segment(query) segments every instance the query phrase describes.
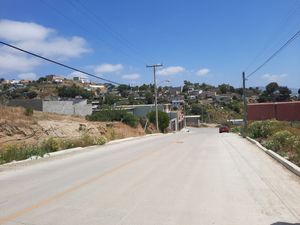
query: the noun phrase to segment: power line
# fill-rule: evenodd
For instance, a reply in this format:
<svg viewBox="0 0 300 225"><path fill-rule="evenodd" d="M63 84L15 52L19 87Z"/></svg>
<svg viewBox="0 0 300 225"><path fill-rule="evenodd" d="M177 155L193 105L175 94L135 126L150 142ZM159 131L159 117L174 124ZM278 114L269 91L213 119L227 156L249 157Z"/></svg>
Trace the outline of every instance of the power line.
<svg viewBox="0 0 300 225"><path fill-rule="evenodd" d="M263 48L261 50L252 60L245 69L244 71L246 72L259 58L261 59L264 53L266 53L272 46L273 45L274 47L279 46L281 46L278 44L281 44L283 40L282 35L286 30L288 27L287 25L289 21L297 12L300 8L300 5L298 1L297 0L293 3L295 3L292 8L284 18L283 17L279 26L272 34L265 43ZM274 41L274 37L277 36L278 38L277 37ZM276 42L276 46L275 46L275 42ZM280 36L278 35L281 34Z"/></svg>
<svg viewBox="0 0 300 225"><path fill-rule="evenodd" d="M81 73L104 81L118 85L120 85L120 83L116 82L103 78L100 77L90 73L84 71L67 65L53 60L42 56L31 52L20 48L16 46L12 45L2 41L0 41L0 44L2 44L9 47L17 50L28 54L44 60L58 65Z"/></svg>
<svg viewBox="0 0 300 225"><path fill-rule="evenodd" d="M135 57L135 55L131 53L132 54L128 54L124 49L119 48L107 41L103 38L96 32L93 33L95 34L91 37L93 38L97 41L99 41L99 40L109 47L112 51L112 49L116 50L118 54L126 56L130 58L134 58L141 63L145 64L145 61L141 60L140 57ZM86 32L90 33L91 31L84 26L83 26L75 20L70 17L67 16L55 7L45 0L40 0L40 2L41 2L61 16L65 19L69 21L72 25L76 25L80 28ZM123 54L120 54L121 53Z"/></svg>
<svg viewBox="0 0 300 225"><path fill-rule="evenodd" d="M299 30L286 42L276 51L268 58L259 66L252 72L246 77L248 78L258 71L259 70L275 57L277 55L285 48L293 42L300 34L300 30Z"/></svg>
<svg viewBox="0 0 300 225"><path fill-rule="evenodd" d="M109 33L118 41L123 44L129 49L135 51L136 55L142 58L146 61L149 61L150 58L153 61L157 61L156 59L152 57L148 57L143 54L141 50L136 47L133 43L126 38L119 32L116 30L102 18L97 14L96 14L86 6L83 2L79 1L76 1L76 3L72 1L68 1L75 9L86 15L90 20L95 22L96 24L101 26ZM80 5L78 8L76 4Z"/></svg>

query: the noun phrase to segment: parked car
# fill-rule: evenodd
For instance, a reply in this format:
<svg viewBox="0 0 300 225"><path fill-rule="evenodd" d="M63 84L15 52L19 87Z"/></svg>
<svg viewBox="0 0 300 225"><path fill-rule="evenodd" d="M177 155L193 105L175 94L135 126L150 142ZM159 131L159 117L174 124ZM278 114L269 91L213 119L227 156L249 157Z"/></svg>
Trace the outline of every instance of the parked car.
<svg viewBox="0 0 300 225"><path fill-rule="evenodd" d="M225 125L223 125L219 127L219 133L227 132L228 134L229 130L229 127Z"/></svg>

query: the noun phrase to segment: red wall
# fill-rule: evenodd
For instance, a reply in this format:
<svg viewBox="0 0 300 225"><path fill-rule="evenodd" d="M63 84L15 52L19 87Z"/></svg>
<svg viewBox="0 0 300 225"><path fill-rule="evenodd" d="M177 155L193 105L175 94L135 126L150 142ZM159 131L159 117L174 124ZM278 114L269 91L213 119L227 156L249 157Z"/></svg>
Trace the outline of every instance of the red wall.
<svg viewBox="0 0 300 225"><path fill-rule="evenodd" d="M283 121L300 121L300 103L299 101L297 102L284 102L266 103L252 104L248 104L248 117L247 115L248 120L260 120L275 119Z"/></svg>

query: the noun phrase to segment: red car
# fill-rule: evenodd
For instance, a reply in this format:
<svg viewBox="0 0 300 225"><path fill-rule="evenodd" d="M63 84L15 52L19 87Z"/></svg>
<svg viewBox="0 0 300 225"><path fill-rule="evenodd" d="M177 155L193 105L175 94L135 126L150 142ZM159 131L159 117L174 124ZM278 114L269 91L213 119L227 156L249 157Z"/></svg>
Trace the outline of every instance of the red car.
<svg viewBox="0 0 300 225"><path fill-rule="evenodd" d="M223 125L219 127L219 133L227 132L228 134L229 130L229 127L225 125Z"/></svg>

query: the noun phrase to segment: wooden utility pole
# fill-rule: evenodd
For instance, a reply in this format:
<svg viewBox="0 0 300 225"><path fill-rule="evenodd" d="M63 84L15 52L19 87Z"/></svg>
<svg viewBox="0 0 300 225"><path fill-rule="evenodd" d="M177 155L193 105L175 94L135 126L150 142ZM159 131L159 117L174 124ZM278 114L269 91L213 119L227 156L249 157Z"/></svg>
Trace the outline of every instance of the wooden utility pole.
<svg viewBox="0 0 300 225"><path fill-rule="evenodd" d="M157 93L156 77L156 69L157 67L161 67L164 65L160 64L156 64L152 65L148 65L145 67L149 68L153 68L154 81L154 85L155 99L155 105L156 121L156 127L158 131L159 129L158 117L158 113L157 98L158 98Z"/></svg>
<svg viewBox="0 0 300 225"><path fill-rule="evenodd" d="M244 119L244 127L248 126L247 125L247 104L246 95L245 84L246 80L245 76L245 72L242 73L243 85L243 96L244 110L243 109L244 113L243 111L244 116L243 121Z"/></svg>

